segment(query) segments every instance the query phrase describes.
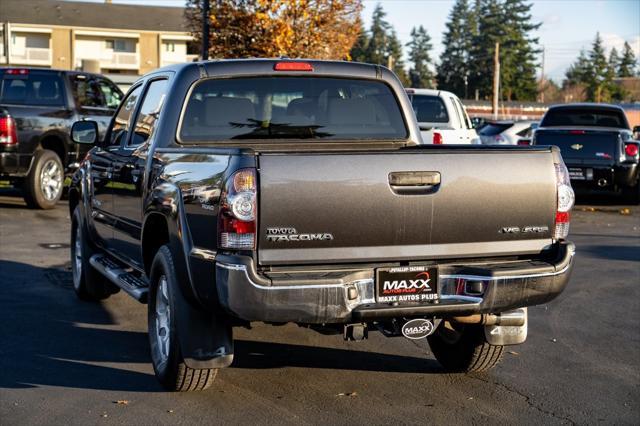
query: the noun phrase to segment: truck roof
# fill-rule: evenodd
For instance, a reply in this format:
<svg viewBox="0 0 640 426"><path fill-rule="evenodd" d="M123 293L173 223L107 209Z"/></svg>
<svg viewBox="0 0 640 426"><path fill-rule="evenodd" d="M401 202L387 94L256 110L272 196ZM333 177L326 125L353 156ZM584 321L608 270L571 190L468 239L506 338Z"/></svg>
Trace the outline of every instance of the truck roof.
<svg viewBox="0 0 640 426"><path fill-rule="evenodd" d="M448 95L458 97L452 92L436 89L411 88L405 88L406 92L409 94L423 95L430 96L444 96Z"/></svg>

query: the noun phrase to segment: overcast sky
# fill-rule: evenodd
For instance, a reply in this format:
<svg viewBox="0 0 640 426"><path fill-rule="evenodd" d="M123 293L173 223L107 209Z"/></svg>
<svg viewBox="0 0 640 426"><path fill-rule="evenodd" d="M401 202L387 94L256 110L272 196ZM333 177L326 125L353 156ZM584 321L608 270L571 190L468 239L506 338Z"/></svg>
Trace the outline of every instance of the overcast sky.
<svg viewBox="0 0 640 426"><path fill-rule="evenodd" d="M636 57L640 57L640 0L534 0L532 11L534 21L543 23L537 33L541 45L545 50L545 75L558 81L563 78L565 70L576 58L581 48L589 49L598 30L605 41L606 48L616 47L620 51L625 41L629 42L636 53ZM363 18L367 27L376 4L380 3L388 14L387 18L396 30L403 43L408 43L412 26L423 25L429 32L434 46L433 57L437 63L443 50L442 39L446 21L454 2L453 0L364 0ZM114 3L147 4L174 6L183 6L186 2L177 0L113 0Z"/></svg>

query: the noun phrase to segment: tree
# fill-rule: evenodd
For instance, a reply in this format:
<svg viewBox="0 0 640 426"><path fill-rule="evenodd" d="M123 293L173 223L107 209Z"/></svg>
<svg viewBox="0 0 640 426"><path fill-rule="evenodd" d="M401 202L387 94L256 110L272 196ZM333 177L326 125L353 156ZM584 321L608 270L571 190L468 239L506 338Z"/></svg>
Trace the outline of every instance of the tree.
<svg viewBox="0 0 640 426"><path fill-rule="evenodd" d="M437 80L439 88L454 92L461 96L467 97L468 80L472 68L470 58L473 47L474 38L477 33L477 23L475 11L470 6L468 0L457 0L452 9L447 22L443 40L444 50L441 61L437 68Z"/></svg>
<svg viewBox="0 0 640 426"><path fill-rule="evenodd" d="M407 45L409 48L409 58L413 65L409 72L409 80L411 87L420 88L433 88L433 74L430 68L431 63L430 50L432 49L431 38L428 34L427 30L421 25L417 28L413 28L411 32L411 40Z"/></svg>
<svg viewBox="0 0 640 426"><path fill-rule="evenodd" d="M369 32L369 40L366 51L366 62L377 64L387 64L389 33L391 27L389 23L385 20L386 14L380 4L377 5L373 13L371 26Z"/></svg>
<svg viewBox="0 0 640 426"><path fill-rule="evenodd" d="M597 32L591 51L589 52L590 74L587 78L586 82L586 93L589 100L597 102L605 102L610 100L610 96L611 76L608 71L609 71L608 63L606 58L602 39Z"/></svg>
<svg viewBox="0 0 640 426"><path fill-rule="evenodd" d="M387 64L398 77L403 85L407 85L409 82L406 70L405 69L405 64L403 59L402 44L398 38L395 30L391 30L390 35L389 33L385 56L386 58Z"/></svg>
<svg viewBox="0 0 640 426"><path fill-rule="evenodd" d="M476 11L478 18L478 30L473 41L473 46L470 53L471 72L469 78L470 87L478 91L480 97L487 99L492 96L495 44L498 42L504 45L506 33L502 6L499 0L476 0ZM504 49L501 45L501 58L504 54Z"/></svg>
<svg viewBox="0 0 640 426"><path fill-rule="evenodd" d="M367 62L367 49L369 42L369 37L364 27L361 22L359 30L359 34L350 52L350 59L354 61L361 62Z"/></svg>
<svg viewBox="0 0 640 426"><path fill-rule="evenodd" d="M538 65L537 60L540 50L536 47L538 43L538 38L532 38L531 33L539 28L542 23L533 23L530 11L533 4L528 4L523 0L505 0L503 6L505 34L505 39L500 47L503 66L501 66L501 84L504 97L508 100L535 100L537 96L537 83L536 70Z"/></svg>
<svg viewBox="0 0 640 426"><path fill-rule="evenodd" d="M628 42L624 42L622 57L619 64L617 75L620 77L632 77L635 75L635 71L637 64L635 56L632 49Z"/></svg>
<svg viewBox="0 0 640 426"><path fill-rule="evenodd" d="M357 37L361 24L360 20L361 0L231 0L219 1L209 0L211 4L210 23L211 27L209 56L219 58L248 57L273 57L285 55L292 57L306 57L322 59L342 59L348 57L349 52ZM200 0L188 0L185 14L191 30L197 42L201 42L202 13Z"/></svg>
<svg viewBox="0 0 640 426"><path fill-rule="evenodd" d="M568 69L565 74L565 80L562 86L571 86L581 84L586 84L588 79L591 74L591 65L585 51L581 50L579 55L577 59Z"/></svg>

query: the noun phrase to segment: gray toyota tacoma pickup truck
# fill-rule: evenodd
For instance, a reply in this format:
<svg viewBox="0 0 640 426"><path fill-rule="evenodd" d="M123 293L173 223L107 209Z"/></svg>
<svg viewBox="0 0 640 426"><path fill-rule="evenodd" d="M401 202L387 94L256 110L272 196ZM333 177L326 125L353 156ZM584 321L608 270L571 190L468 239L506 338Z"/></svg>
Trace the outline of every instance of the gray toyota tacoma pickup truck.
<svg viewBox="0 0 640 426"><path fill-rule="evenodd" d="M422 145L411 105L397 77L385 67L345 62L277 59L212 61L165 67L141 78L127 93L102 141L93 121L77 121L71 130L74 142L94 145L75 174L68 195L72 221L71 252L74 288L80 299L101 300L121 289L148 306L148 327L153 366L160 383L169 390L197 390L210 386L218 369L233 363L233 328L260 322L273 324L294 323L324 333L340 334L347 340L363 340L372 332L415 339L426 338L444 371L482 371L497 365L505 346L524 342L527 334L527 307L549 302L564 290L571 272L575 245L566 241L573 198L568 174L558 150L552 147Z"/></svg>

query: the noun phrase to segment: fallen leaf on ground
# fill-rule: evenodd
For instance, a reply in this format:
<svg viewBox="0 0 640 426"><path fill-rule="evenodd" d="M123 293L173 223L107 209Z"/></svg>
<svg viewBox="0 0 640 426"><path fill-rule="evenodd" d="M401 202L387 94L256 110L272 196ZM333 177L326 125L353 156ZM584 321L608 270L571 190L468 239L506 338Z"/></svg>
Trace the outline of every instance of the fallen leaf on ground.
<svg viewBox="0 0 640 426"><path fill-rule="evenodd" d="M346 393L340 393L336 396L344 396L351 397L355 397L357 396L357 392L350 392Z"/></svg>
<svg viewBox="0 0 640 426"><path fill-rule="evenodd" d="M628 208L624 208L620 210L620 214L623 215L629 215L631 214L631 210Z"/></svg>
<svg viewBox="0 0 640 426"><path fill-rule="evenodd" d="M118 400L113 402L116 404L121 405L128 405L129 403L129 401L127 400Z"/></svg>
<svg viewBox="0 0 640 426"><path fill-rule="evenodd" d="M174 413L174 410L170 409L171 410L167 410L168 413Z"/></svg>
<svg viewBox="0 0 640 426"><path fill-rule="evenodd" d="M519 355L519 353L515 351L508 351L509 354L517 356Z"/></svg>

